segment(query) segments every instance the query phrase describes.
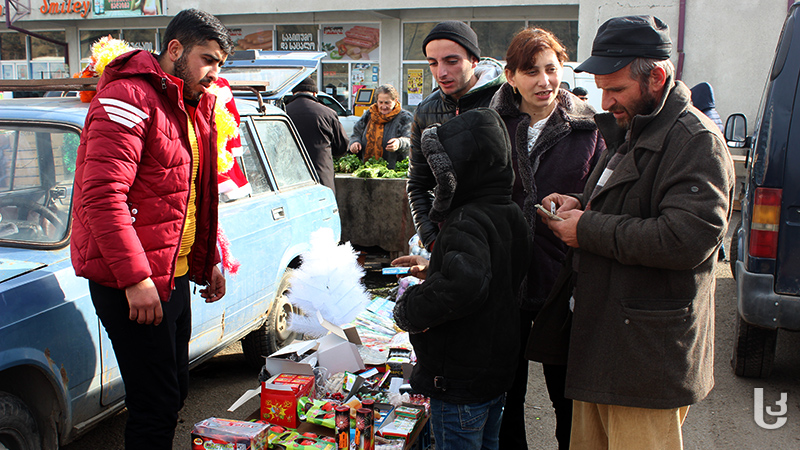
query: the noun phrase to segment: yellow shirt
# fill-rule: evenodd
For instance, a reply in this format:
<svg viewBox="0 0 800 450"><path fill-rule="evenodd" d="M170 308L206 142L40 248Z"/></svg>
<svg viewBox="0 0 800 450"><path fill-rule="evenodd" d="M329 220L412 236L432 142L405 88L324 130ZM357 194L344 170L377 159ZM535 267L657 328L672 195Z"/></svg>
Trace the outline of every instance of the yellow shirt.
<svg viewBox="0 0 800 450"><path fill-rule="evenodd" d="M190 185L190 192L187 213L179 250L175 273L175 277L179 277L187 274L189 269L188 256L195 240L197 212L196 199L196 182L199 170L199 163L200 157L196 134L191 118L187 114L188 132L192 155L192 167Z"/></svg>

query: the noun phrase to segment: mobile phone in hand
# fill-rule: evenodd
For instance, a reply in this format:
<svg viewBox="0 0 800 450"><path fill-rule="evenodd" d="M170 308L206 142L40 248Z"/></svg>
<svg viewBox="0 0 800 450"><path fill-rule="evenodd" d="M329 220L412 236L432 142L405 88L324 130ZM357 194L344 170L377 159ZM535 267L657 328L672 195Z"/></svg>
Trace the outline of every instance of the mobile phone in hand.
<svg viewBox="0 0 800 450"><path fill-rule="evenodd" d="M540 204L536 204L535 207L540 210L544 212L550 219L559 221L563 221L564 219L556 215L555 213L548 210L543 206Z"/></svg>

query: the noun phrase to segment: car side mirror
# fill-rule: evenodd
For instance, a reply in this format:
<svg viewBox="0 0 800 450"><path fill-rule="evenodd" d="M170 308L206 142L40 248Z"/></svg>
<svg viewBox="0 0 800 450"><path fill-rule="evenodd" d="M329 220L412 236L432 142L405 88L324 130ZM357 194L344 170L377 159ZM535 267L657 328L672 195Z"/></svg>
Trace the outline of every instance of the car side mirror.
<svg viewBox="0 0 800 450"><path fill-rule="evenodd" d="M745 116L740 113L736 113L729 116L725 124L724 135L728 146L732 148L742 148L750 146L750 140L747 134L747 121Z"/></svg>
<svg viewBox="0 0 800 450"><path fill-rule="evenodd" d="M349 109L345 109L345 115L348 116L353 115L353 112Z"/></svg>

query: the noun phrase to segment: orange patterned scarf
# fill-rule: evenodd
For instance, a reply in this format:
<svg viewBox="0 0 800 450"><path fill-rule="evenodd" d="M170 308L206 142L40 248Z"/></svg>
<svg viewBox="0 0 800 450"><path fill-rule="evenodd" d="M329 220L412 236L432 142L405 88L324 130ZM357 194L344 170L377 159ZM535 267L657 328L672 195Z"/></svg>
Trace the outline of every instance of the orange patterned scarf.
<svg viewBox="0 0 800 450"><path fill-rule="evenodd" d="M384 131L384 125L397 116L401 110L401 104L397 101L393 110L388 115L382 115L379 111L377 102L369 107L370 119L366 131L366 144L364 154L364 162L372 157L377 158L382 157L384 148L382 146Z"/></svg>

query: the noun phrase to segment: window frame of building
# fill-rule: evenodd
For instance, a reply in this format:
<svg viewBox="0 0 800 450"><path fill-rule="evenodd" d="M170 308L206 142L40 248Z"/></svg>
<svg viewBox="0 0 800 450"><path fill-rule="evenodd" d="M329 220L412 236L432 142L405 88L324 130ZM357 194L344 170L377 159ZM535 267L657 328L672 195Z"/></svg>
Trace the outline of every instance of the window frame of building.
<svg viewBox="0 0 800 450"><path fill-rule="evenodd" d="M422 98L415 98L420 101L432 93L436 87L435 82L422 52L421 46L424 39L430 31L438 22L411 20L401 22L401 59L400 63L403 83L401 95L403 108L413 112L416 108L416 104L409 104L409 82L410 74L409 69L416 69L423 68ZM464 20L468 25L479 24L498 23L501 29L512 29L504 35L506 49L514 35L519 31L527 27L540 27L551 31L560 39L566 48L570 58L574 59L577 55L578 33L578 22L577 17L573 19L543 20L503 18ZM505 66L505 50L501 56L495 45L485 51L481 49L482 56L495 58ZM570 32L568 36L562 36L564 32L553 26L554 23L565 24ZM489 32L479 28L476 32L481 43L481 36ZM521 26L509 26L517 23Z"/></svg>

